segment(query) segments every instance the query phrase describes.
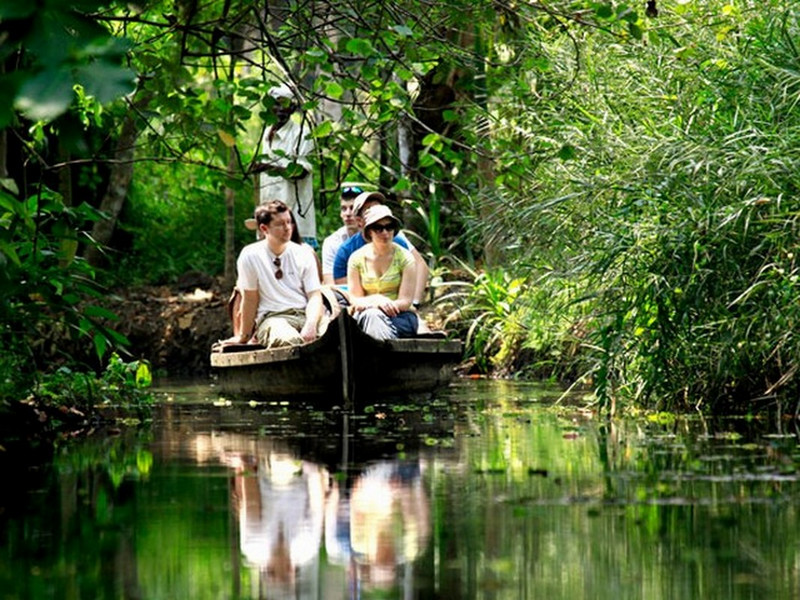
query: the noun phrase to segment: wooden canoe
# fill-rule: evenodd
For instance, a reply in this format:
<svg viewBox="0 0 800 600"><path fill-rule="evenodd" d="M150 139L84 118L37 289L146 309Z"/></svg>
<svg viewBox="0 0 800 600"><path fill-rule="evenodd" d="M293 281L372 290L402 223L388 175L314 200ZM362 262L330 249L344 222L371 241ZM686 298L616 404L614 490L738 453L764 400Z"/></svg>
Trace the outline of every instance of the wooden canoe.
<svg viewBox="0 0 800 600"><path fill-rule="evenodd" d="M462 343L457 340L449 340L434 333L411 339L378 341L365 334L346 312L342 311L319 339L307 344L272 349L243 345L211 353L211 366L217 375L220 391L227 394L257 396L267 399L323 400L326 405L352 407L356 396L361 400L372 398L380 401L388 396L407 396L432 391L446 384L452 379L454 368L462 357Z"/></svg>

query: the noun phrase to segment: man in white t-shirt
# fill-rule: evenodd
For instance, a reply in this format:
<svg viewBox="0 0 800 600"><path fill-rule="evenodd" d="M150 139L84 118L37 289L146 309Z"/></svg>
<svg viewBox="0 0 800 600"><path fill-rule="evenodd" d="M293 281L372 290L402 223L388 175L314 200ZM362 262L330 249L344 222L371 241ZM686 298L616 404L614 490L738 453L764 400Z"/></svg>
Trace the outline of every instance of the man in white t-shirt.
<svg viewBox="0 0 800 600"><path fill-rule="evenodd" d="M239 333L221 343L247 343L255 333L256 341L267 347L301 344L315 340L326 326L320 288L320 282L314 252L308 245L292 242L292 220L287 204L274 200L266 204L266 210L257 211L258 228L265 238L243 248L237 261L237 287L242 293L242 300Z"/></svg>
<svg viewBox="0 0 800 600"><path fill-rule="evenodd" d="M363 192L363 188L357 185L349 183L344 183L341 188L340 201L340 216L343 223L341 227L324 239L322 247L322 267L323 285L334 285L333 271L334 261L338 250L341 244L359 231L357 222L353 210L354 199Z"/></svg>

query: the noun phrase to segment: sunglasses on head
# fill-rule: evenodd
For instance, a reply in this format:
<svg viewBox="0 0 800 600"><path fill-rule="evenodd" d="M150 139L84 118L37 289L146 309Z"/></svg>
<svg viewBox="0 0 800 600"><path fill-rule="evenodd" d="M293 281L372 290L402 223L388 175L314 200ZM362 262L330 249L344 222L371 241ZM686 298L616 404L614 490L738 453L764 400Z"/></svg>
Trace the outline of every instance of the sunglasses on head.
<svg viewBox="0 0 800 600"><path fill-rule="evenodd" d="M392 232L395 230L395 226L392 222L387 224L379 224L370 226L370 230L378 233L383 232Z"/></svg>
<svg viewBox="0 0 800 600"><path fill-rule="evenodd" d="M358 186L347 186L342 189L341 194L342 197L353 197L358 195L362 193L363 189Z"/></svg>
<svg viewBox="0 0 800 600"><path fill-rule="evenodd" d="M277 270L275 272L275 278L279 280L283 278L283 272L281 268L281 264L280 259L279 257L275 257L272 262L275 267L277 267Z"/></svg>

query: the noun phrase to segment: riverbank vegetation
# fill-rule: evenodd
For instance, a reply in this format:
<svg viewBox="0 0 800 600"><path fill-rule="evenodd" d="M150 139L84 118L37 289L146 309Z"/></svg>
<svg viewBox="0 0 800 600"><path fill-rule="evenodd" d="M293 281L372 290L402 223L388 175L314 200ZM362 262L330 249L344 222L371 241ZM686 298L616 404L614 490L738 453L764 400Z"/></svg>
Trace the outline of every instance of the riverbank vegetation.
<svg viewBox="0 0 800 600"><path fill-rule="evenodd" d="M24 387L17 375L45 370L52 356L39 346L44 333L61 327L83 337L101 358L123 343L100 302L85 303L104 286L173 282L186 271L202 271L232 283L237 250L250 238L240 222L252 208L252 177L262 131L275 120L269 89L278 82L290 82L303 99L317 145L314 175L321 237L337 227L336 189L341 181L367 181L391 195L432 267L431 301L463 340L473 370L507 376L550 378L588 390L605 409L621 403L668 410L755 411L797 398L800 346L793 331L799 313L796 256L800 72L797 68L800 9L789 1L535 2L517 5L488 2L271 3L265 14L246 1L118 4L93 0L59 0L42 13L21 4L0 8L0 28L10 36L3 50L3 112L0 271L3 300L3 380L8 390Z"/></svg>

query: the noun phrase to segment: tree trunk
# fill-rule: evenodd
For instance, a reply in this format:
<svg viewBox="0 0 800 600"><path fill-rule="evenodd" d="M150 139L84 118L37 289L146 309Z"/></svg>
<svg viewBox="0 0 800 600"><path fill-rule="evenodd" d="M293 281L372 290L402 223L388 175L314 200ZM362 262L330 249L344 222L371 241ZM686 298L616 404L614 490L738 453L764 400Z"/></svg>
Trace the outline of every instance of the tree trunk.
<svg viewBox="0 0 800 600"><path fill-rule="evenodd" d="M225 186L225 212L226 216L225 229L225 239L224 282L226 288L231 288L235 285L236 273L235 232L235 191L229 186ZM229 149L229 156L227 170L232 178L236 174L237 166L236 150L233 147Z"/></svg>
<svg viewBox="0 0 800 600"><path fill-rule="evenodd" d="M8 154L7 139L7 131L5 128L0 130L0 179L4 179L8 178L8 171L7 158ZM0 61L0 74L6 73L4 64Z"/></svg>
<svg viewBox="0 0 800 600"><path fill-rule="evenodd" d="M483 109L482 122L477 123L476 131L483 131L487 132L478 143L479 150L477 164L482 200L480 204L481 217L484 224L492 222L495 211L494 200L496 195L494 183L495 179L494 165L492 158L492 146L491 129L488 117L488 96L486 86L486 69L484 59L486 51L480 32L476 32L473 39L475 62L475 77L474 81L475 99L476 104ZM502 261L503 251L495 239L484 231L483 252L486 266L493 266L498 264Z"/></svg>
<svg viewBox="0 0 800 600"><path fill-rule="evenodd" d="M233 288L236 280L236 264L235 231L236 220L235 203L236 196L235 191L230 185L226 185L224 194L225 202L225 235L224 280L226 288ZM228 81L235 81L236 73L237 55L244 50L244 37L247 32L247 23L241 25L232 37L230 63L228 67ZM237 176L238 169L237 152L235 145L228 148L228 154L227 171L230 181L234 180ZM231 131L235 131L235 124L231 115ZM233 106L234 100L232 96L227 99Z"/></svg>
<svg viewBox="0 0 800 600"><path fill-rule="evenodd" d="M5 129L0 130L0 179L4 179L8 178L7 157L7 133Z"/></svg>
<svg viewBox="0 0 800 600"><path fill-rule="evenodd" d="M130 110L125 116L114 154L114 162L112 166L107 191L100 204L100 210L105 213L105 217L95 223L92 230L92 236L97 245L90 246L86 249L85 256L91 266L100 266L103 258L103 247L108 245L112 237L120 213L124 205L133 175L133 163L135 143L140 133L136 121L136 111Z"/></svg>
<svg viewBox="0 0 800 600"><path fill-rule="evenodd" d="M400 176L408 180L415 188L419 183L415 174L416 160L416 156L414 152L415 142L410 116L405 111L397 123L397 140L400 174ZM419 217L409 208L411 207L404 203L402 217L405 223L411 222ZM402 200L414 198L410 188L401 192ZM418 197L422 198L424 195L418 191Z"/></svg>

